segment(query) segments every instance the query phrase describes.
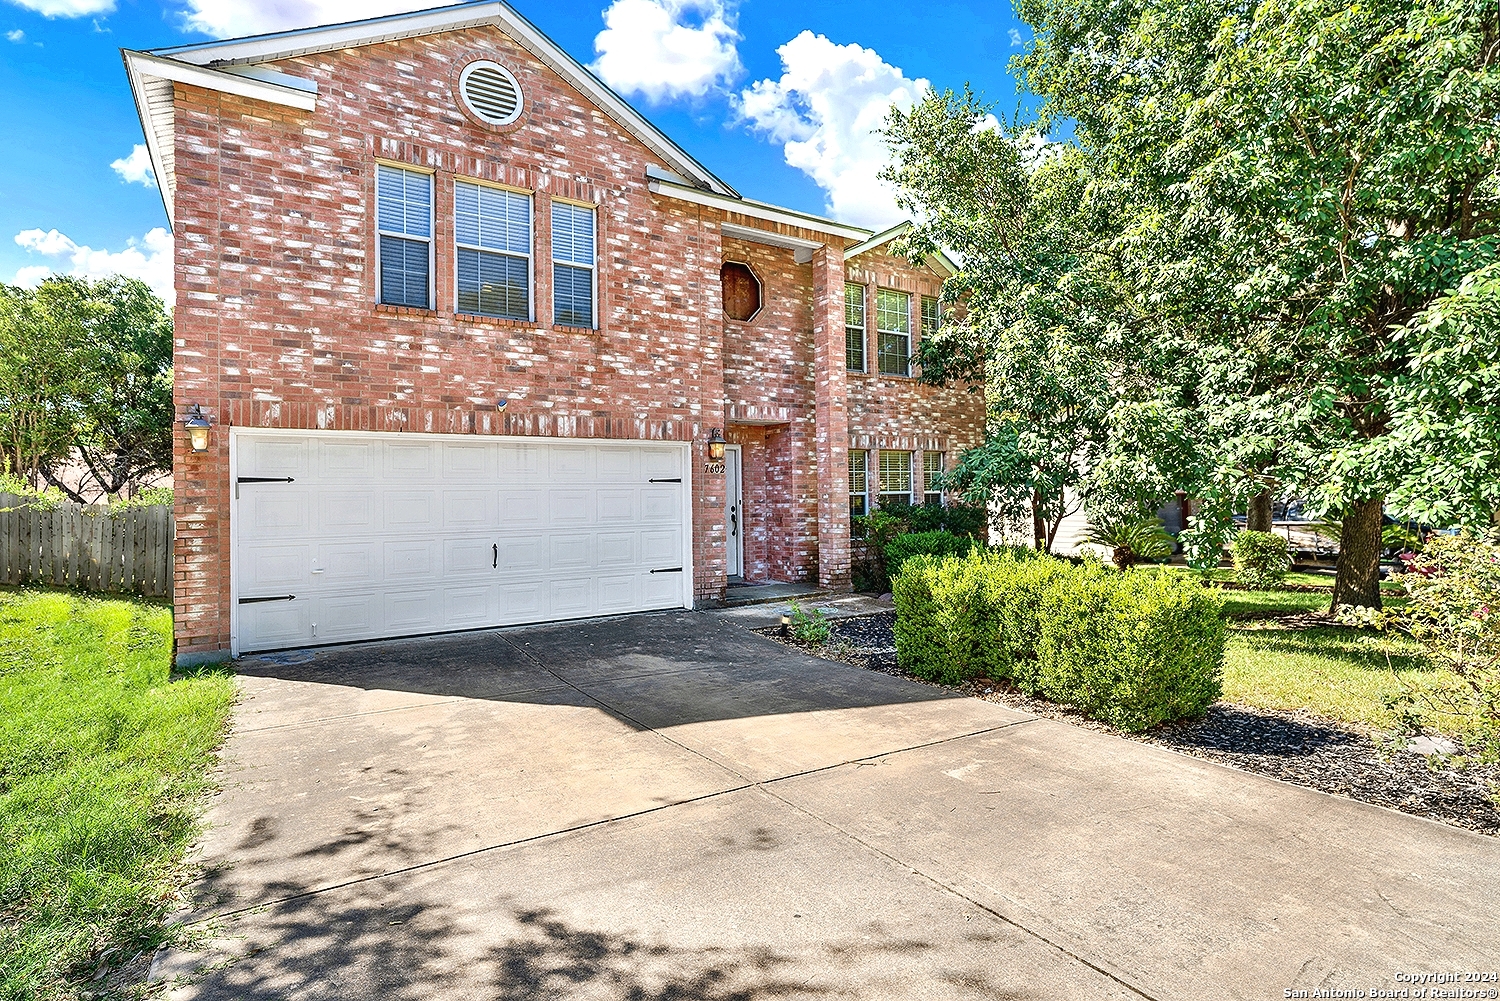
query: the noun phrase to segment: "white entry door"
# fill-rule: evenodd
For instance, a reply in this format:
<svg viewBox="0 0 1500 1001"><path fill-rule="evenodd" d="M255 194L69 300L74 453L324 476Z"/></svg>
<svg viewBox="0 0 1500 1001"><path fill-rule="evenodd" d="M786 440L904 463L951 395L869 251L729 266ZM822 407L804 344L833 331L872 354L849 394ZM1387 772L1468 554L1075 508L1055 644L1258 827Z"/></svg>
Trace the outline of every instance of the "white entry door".
<svg viewBox="0 0 1500 1001"><path fill-rule="evenodd" d="M686 445L378 433L282 433L236 429L231 435L234 649L238 652L692 606Z"/></svg>
<svg viewBox="0 0 1500 1001"><path fill-rule="evenodd" d="M726 553L726 572L728 577L743 577L744 514L742 492L742 451L740 446L727 445L725 455L725 473L726 495L725 501Z"/></svg>

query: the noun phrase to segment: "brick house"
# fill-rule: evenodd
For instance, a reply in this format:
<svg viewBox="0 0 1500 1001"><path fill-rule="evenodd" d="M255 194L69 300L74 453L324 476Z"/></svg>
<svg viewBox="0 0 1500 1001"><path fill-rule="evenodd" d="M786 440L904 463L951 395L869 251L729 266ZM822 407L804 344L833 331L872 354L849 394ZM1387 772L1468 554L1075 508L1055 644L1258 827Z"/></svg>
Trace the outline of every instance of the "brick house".
<svg viewBox="0 0 1500 1001"><path fill-rule="evenodd" d="M806 581L837 589L850 583L850 518L885 496L924 499L931 474L983 436L983 398L961 387L932 389L909 377L913 344L938 322L936 296L952 265L940 257L919 265L888 252L901 227L881 234L745 198L704 168L505 3L481 2L360 22L123 55L177 247L175 393L178 415L211 421L204 450L176 436L176 642L180 663L272 648L717 603L732 579Z"/></svg>

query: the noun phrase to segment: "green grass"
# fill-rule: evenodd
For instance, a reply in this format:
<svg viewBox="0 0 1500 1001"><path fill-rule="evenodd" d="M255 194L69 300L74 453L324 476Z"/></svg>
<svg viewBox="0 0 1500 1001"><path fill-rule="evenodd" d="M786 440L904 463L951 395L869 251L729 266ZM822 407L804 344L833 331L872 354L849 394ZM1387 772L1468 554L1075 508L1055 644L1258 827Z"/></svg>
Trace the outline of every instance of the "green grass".
<svg viewBox="0 0 1500 1001"><path fill-rule="evenodd" d="M1328 610L1331 599L1329 593L1282 591L1248 591L1221 589L1224 602L1224 616L1230 619L1261 615L1278 614Z"/></svg>
<svg viewBox="0 0 1500 1001"><path fill-rule="evenodd" d="M1389 729L1395 723L1385 701L1411 687L1424 687L1443 673L1429 667L1418 645L1403 636L1339 627L1300 629L1229 629L1222 697L1227 702L1269 709L1305 709L1322 716L1378 730Z"/></svg>
<svg viewBox="0 0 1500 1001"><path fill-rule="evenodd" d="M233 699L233 677L222 669L175 677L170 675L171 609L159 603L87 596L63 591L0 589L0 1001L101 996L97 976L129 961L165 940L164 920L179 881L182 855L198 830L198 808Z"/></svg>

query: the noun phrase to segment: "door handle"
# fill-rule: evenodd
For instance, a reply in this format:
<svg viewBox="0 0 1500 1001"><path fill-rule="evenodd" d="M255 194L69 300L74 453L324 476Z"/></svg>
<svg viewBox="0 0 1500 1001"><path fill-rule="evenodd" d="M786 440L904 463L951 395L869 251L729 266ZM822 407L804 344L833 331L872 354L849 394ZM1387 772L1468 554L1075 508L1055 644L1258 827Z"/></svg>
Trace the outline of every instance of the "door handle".
<svg viewBox="0 0 1500 1001"><path fill-rule="evenodd" d="M497 568L498 566L498 544L493 544L493 550L492 569Z"/></svg>
<svg viewBox="0 0 1500 1001"><path fill-rule="evenodd" d="M737 508L732 505L730 510L731 530L731 536L737 537L738 532L737 513Z"/></svg>

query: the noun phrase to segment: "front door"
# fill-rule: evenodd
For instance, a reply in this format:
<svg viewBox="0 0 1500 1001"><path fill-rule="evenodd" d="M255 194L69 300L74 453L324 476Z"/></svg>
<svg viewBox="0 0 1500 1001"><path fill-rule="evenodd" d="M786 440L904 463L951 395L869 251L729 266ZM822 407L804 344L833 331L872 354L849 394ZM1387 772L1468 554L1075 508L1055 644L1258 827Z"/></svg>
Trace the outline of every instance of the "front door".
<svg viewBox="0 0 1500 1001"><path fill-rule="evenodd" d="M742 478L741 447L733 445L726 446L725 461L726 504L725 519L727 544L726 551L727 575L732 578L743 577L743 538L744 522L741 484Z"/></svg>

